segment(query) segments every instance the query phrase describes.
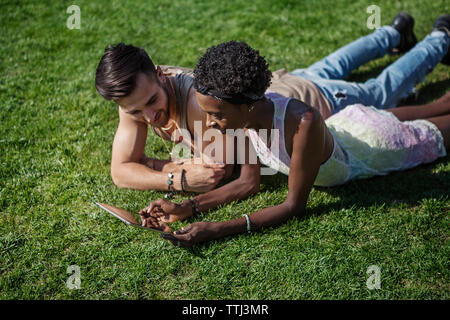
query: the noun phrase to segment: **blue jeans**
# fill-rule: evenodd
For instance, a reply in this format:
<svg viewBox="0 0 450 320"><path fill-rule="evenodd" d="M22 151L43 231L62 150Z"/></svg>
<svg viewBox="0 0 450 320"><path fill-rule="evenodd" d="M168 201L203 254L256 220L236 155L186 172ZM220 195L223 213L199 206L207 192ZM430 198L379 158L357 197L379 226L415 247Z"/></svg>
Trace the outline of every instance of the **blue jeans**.
<svg viewBox="0 0 450 320"><path fill-rule="evenodd" d="M320 89L329 101L333 114L352 104L358 103L379 108L386 108L395 107L399 100L406 97L413 92L415 85L424 80L427 73L431 72L446 54L450 44L450 37L442 31L434 31L423 40L388 67L376 78L372 78L363 83L348 82L340 79L344 79L355 69L371 60L382 57L387 53L391 53L393 48L397 47L400 42L400 35L398 31L390 26L385 26L375 30L372 34L363 37L345 46L318 62L305 69L296 69L290 74L310 80Z"/></svg>

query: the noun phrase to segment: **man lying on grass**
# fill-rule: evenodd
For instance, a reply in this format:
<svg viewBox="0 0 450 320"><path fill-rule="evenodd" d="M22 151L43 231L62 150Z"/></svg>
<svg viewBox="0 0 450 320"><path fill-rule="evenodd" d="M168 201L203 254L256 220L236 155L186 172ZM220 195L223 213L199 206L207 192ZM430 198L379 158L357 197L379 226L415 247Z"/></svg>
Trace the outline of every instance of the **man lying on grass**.
<svg viewBox="0 0 450 320"><path fill-rule="evenodd" d="M149 125L153 128L156 134L168 141L177 128L187 129L193 133L193 121L205 119L193 96L192 83L192 77L182 74L171 77L167 76L160 67L156 68L152 61L143 49L122 43L112 47L107 47L101 59L96 72L96 89L105 99L115 101L119 106L119 123L114 139L112 151L111 174L113 181L117 186L143 190L149 189L162 190L181 190L203 192L212 189L225 175L224 165L211 165L197 164L187 161L181 164L166 160L152 159L145 156L144 151ZM180 174L185 170L185 175Z"/></svg>
<svg viewBox="0 0 450 320"><path fill-rule="evenodd" d="M398 108L383 110L357 104L351 105L325 120L317 110L298 100L284 97L275 93L264 94L270 82L267 65L263 57L245 43L232 41L209 48L199 61L194 71L194 84L198 103L207 116L207 126L223 131L245 128L261 162L289 175L287 200L280 204L227 222L196 222L166 238L175 245L188 247L194 244L235 234L280 225L295 216L300 216L304 213L309 194L313 185L326 186L340 185L350 180L385 174L395 170L402 170L433 161L446 155L446 148L450 149L450 92L433 104L423 106ZM161 199L154 202L140 212L143 225L171 231L166 222L188 218L185 214L179 215L175 204ZM260 139L256 132L264 128L272 134L280 133L277 149L279 154L272 153L273 148ZM227 62L240 60L243 56L248 58L245 63L226 66ZM250 103L242 102L243 97L260 97ZM209 192L201 195L207 204ZM450 44L450 32L447 36Z"/></svg>

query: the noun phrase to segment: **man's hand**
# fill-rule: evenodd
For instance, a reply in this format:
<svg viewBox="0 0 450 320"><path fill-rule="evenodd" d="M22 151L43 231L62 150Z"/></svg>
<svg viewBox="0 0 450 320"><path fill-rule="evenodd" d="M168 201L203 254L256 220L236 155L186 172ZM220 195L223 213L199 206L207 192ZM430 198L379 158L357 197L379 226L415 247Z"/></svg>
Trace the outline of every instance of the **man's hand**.
<svg viewBox="0 0 450 320"><path fill-rule="evenodd" d="M185 163L181 166L186 170L186 183L185 190L190 191L202 193L214 189L219 182L224 178L225 174L225 165L216 163L212 164L205 163L201 164Z"/></svg>
<svg viewBox="0 0 450 320"><path fill-rule="evenodd" d="M174 203L167 200L162 199L158 199L150 203L150 205L143 209L139 213L144 227L148 219L152 222L155 220L158 222L168 223L177 221L181 221L186 219L192 215L192 208L188 203L178 204Z"/></svg>
<svg viewBox="0 0 450 320"><path fill-rule="evenodd" d="M185 170L185 179L184 190L193 192L202 193L213 189L225 176L225 164L214 163L210 162L206 163L205 162L197 164L192 160L188 160L178 161L164 166L163 171L178 173L183 169Z"/></svg>

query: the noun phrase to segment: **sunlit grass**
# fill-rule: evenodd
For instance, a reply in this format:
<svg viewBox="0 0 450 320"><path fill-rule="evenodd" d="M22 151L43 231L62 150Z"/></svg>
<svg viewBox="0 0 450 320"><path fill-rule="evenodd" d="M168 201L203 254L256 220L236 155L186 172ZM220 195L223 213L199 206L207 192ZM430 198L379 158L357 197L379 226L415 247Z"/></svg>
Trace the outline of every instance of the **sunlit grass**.
<svg viewBox="0 0 450 320"><path fill-rule="evenodd" d="M305 67L349 42L370 32L366 27L368 1L178 1L76 1L81 10L81 30L66 29L67 8L72 2L38 1L1 1L0 10L2 29L0 33L0 209L0 299L138 299L445 299L449 299L449 216L450 164L448 156L435 163L383 177L353 182L341 187L314 189L310 197L307 215L279 227L250 235L243 234L186 250L174 247L154 234L126 226L94 206L96 200L136 211L161 196L160 192L127 190L115 187L109 175L112 139L118 122L117 107L98 96L93 85L95 69L106 45L121 41L145 47L156 63L193 67L206 47L228 40L243 40L259 50L268 60L272 69ZM249 199L213 210L176 226L203 220L222 221L282 202L287 192L286 176L263 178L262 191ZM382 24L389 24L398 11L405 10L416 17L416 34L421 39L430 31L434 18L450 9L446 1L409 1L400 5L390 1L380 1ZM407 100L408 104L429 102L445 93L450 87L448 66L439 65L419 88L419 97ZM386 57L359 68L350 79L361 81L393 61L396 57ZM81 270L81 290L68 290L65 284L68 265L78 265ZM381 289L371 291L366 288L367 269L371 264L381 267ZM150 132L146 153L167 158L162 142Z"/></svg>

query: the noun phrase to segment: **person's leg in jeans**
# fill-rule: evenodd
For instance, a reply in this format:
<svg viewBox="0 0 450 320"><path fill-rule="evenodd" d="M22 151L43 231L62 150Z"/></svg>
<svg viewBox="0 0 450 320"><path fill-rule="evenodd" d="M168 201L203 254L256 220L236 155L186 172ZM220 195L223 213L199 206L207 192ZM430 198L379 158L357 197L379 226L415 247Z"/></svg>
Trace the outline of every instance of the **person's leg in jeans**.
<svg viewBox="0 0 450 320"><path fill-rule="evenodd" d="M447 53L450 46L450 36L441 31L434 31L428 35L412 49L407 53L385 69L378 77L367 81L361 86L364 93L364 100L370 105L377 106L384 108L395 107L400 99L405 98L413 92L415 85L424 80L426 75L431 72Z"/></svg>
<svg viewBox="0 0 450 320"><path fill-rule="evenodd" d="M344 79L354 70L360 66L374 59L381 58L387 53L391 53L401 42L401 36L400 32L391 26L385 26L375 30L374 32L358 39L343 47L305 69L297 69L291 72L292 75L307 79L316 84L329 102L333 113L337 112L345 107L351 99L338 99L341 97L347 98L347 93L358 89L355 85L342 81L333 83L333 90L328 86L332 84L322 80L333 80ZM343 102L337 105L336 99Z"/></svg>
<svg viewBox="0 0 450 320"><path fill-rule="evenodd" d="M450 45L450 36L442 31L434 31L412 49L387 68L376 78L370 79L364 83L353 83L340 80L331 80L320 77L306 70L293 74L308 79L317 85L324 94L330 103L333 113L340 111L348 105L358 103L379 108L386 108L395 107L399 100L408 96L413 90L415 85L424 79L426 74L432 71L436 65L446 54ZM334 72L344 74L350 68L338 68L334 67ZM363 61L363 57L358 59L358 61Z"/></svg>
<svg viewBox="0 0 450 320"><path fill-rule="evenodd" d="M400 44L400 34L397 30L390 26L385 26L375 30L374 32L355 41L343 47L305 69L297 69L291 72L292 75L311 78L334 79L344 79L354 70L360 66L372 60L383 57L387 53L389 53Z"/></svg>

